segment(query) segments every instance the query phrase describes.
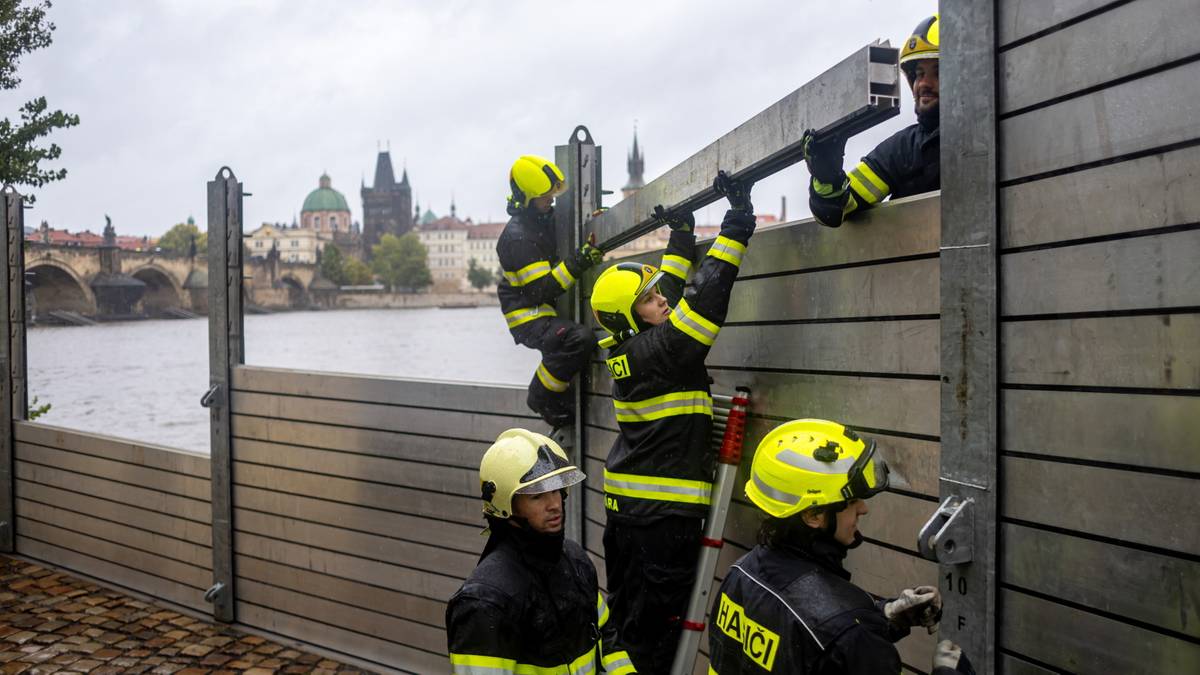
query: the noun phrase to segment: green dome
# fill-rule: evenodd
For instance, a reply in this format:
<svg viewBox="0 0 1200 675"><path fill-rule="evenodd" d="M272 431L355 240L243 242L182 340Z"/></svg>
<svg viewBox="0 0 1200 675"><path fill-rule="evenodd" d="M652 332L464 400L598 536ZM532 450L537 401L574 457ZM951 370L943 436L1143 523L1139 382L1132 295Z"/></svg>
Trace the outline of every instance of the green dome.
<svg viewBox="0 0 1200 675"><path fill-rule="evenodd" d="M343 194L331 188L331 182L328 175L321 175L318 189L311 191L304 201L301 212L326 211L350 211L348 204Z"/></svg>

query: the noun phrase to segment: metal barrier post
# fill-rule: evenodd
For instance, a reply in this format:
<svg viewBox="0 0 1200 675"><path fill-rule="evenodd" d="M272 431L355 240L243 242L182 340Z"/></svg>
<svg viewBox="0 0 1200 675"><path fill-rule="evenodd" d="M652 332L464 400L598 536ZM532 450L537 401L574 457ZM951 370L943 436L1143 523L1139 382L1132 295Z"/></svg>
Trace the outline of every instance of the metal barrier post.
<svg viewBox="0 0 1200 675"><path fill-rule="evenodd" d="M559 257L564 258L574 252L586 237L585 228L592 215L600 206L600 188L601 184L600 161L601 153L586 127L581 125L576 127L566 145L560 145L555 147L555 162L564 172L568 190L556 200L556 229ZM582 468L585 462L584 427L587 383L590 373L586 368L580 375L575 388L575 423L569 451L574 463ZM582 324L586 309L585 292L580 279L571 292L560 296L557 309L560 315ZM582 494L567 502L566 535L583 545L583 500Z"/></svg>
<svg viewBox="0 0 1200 675"><path fill-rule="evenodd" d="M232 519L232 459L230 389L233 368L244 363L242 295L242 205L243 187L228 167L223 167L208 185L209 342L210 386L201 403L210 409L213 584L205 596L213 605L213 617L227 623L235 620L235 606Z"/></svg>
<svg viewBox="0 0 1200 675"><path fill-rule="evenodd" d="M5 251L0 257L0 285L0 314L6 339L0 340L0 371L4 380L0 385L0 408L10 414L0 431L0 551L11 552L15 550L15 506L14 445L13 421L26 419L28 409L24 285L24 203L23 196L11 186L5 186L0 196L1 217L5 227Z"/></svg>
<svg viewBox="0 0 1200 675"><path fill-rule="evenodd" d="M922 552L940 562L939 581L945 604L940 636L958 642L981 675L994 672L997 621L998 467L998 335L997 160L995 2L991 0L968 3L944 3L940 17L945 38L940 61L942 164L940 280L941 315L940 478L942 506L919 536Z"/></svg>

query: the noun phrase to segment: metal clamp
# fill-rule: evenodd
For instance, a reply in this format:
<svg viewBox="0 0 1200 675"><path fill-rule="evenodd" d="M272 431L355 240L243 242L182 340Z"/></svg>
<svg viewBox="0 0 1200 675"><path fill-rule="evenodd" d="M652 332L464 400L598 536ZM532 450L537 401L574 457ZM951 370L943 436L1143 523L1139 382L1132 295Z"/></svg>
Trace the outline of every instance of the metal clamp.
<svg viewBox="0 0 1200 675"><path fill-rule="evenodd" d="M226 587L224 583L218 582L211 586L205 593L203 597L206 602L211 603L215 603L219 595L222 594Z"/></svg>
<svg viewBox="0 0 1200 675"><path fill-rule="evenodd" d="M210 408L216 403L220 392L221 384L213 384L202 397L200 401L200 405L205 408Z"/></svg>
<svg viewBox="0 0 1200 675"><path fill-rule="evenodd" d="M970 505L974 503L974 499L952 496L946 498L922 528L918 537L918 551L924 558L944 564L961 564L971 562L973 555L973 544L974 536Z"/></svg>

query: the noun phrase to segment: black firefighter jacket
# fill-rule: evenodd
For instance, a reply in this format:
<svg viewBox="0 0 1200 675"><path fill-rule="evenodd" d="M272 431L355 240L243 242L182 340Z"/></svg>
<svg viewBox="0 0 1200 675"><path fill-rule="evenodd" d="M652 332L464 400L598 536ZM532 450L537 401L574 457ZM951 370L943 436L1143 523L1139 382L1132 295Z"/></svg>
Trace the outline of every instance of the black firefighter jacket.
<svg viewBox="0 0 1200 675"><path fill-rule="evenodd" d="M856 210L874 206L888 197L899 198L940 189L940 132L937 114L933 114L912 125L897 132L882 142L846 174L850 189L836 197L823 197L810 182L810 210L819 222L835 228L840 225L844 216Z"/></svg>
<svg viewBox="0 0 1200 675"><path fill-rule="evenodd" d="M603 652L604 644L615 645L614 627L608 625L608 608L599 590L594 566L577 542L562 538L550 539L502 524L495 524L478 565L448 602L446 615L449 655L454 675L583 675L600 672L601 663L609 675L636 673L625 651Z"/></svg>
<svg viewBox="0 0 1200 675"><path fill-rule="evenodd" d="M613 377L613 403L620 432L606 460L604 475L605 501L609 519L647 520L672 514L702 518L708 512L715 459L711 441L712 405L708 373L703 363L726 317L730 294L755 224L754 216L730 211L726 214L719 235L694 273L691 287L683 298L684 282L694 254L694 235L674 231L661 267L666 273L659 289L674 308L667 321L614 344L611 337L600 343L610 348L606 364Z"/></svg>
<svg viewBox="0 0 1200 675"><path fill-rule="evenodd" d="M498 297L509 329L515 333L516 329L537 319L556 316L556 311L552 304L556 298L572 286L580 272L572 261L560 261L557 256L553 211L540 215L526 208L513 216L503 230L497 244L497 253L504 275L498 284Z"/></svg>
<svg viewBox="0 0 1200 675"><path fill-rule="evenodd" d="M888 675L901 673L901 660L893 643L909 633L890 624L881 612L881 601L851 583L840 562L846 551L833 542L817 541L813 551L784 550L758 545L731 567L714 600L709 626L710 671L722 675L762 675L769 673L792 675Z"/></svg>

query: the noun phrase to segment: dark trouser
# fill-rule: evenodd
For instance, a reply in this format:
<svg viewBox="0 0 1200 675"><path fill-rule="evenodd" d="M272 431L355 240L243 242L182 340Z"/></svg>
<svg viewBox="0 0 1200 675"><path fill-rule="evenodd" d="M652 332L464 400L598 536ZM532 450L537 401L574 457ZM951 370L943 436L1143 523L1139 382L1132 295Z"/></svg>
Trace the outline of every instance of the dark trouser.
<svg viewBox="0 0 1200 675"><path fill-rule="evenodd" d="M517 343L541 351L542 361L529 384L528 406L553 427L562 427L574 423L574 408L569 386L574 376L586 367L595 346L595 341L590 331L582 325L558 318L547 318L536 320L518 327L512 331Z"/></svg>
<svg viewBox="0 0 1200 675"><path fill-rule="evenodd" d="M610 514L603 537L611 622L616 622L619 645L627 651L639 675L666 675L670 671L694 579L699 555L703 519L690 517L668 516L644 524L615 519Z"/></svg>

